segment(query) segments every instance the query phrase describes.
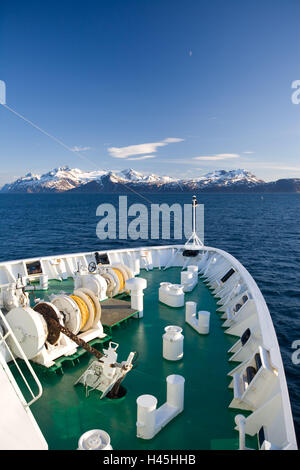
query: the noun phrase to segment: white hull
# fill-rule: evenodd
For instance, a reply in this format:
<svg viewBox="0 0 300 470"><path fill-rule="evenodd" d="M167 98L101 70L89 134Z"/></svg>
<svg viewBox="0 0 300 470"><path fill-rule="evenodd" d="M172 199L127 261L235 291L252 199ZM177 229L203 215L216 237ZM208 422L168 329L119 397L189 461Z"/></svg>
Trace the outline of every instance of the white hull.
<svg viewBox="0 0 300 470"><path fill-rule="evenodd" d="M228 374L232 377L231 387L234 393L231 407L248 410L252 412L244 421L244 426L239 427L240 432L252 435L257 434L263 425L266 439L270 449L296 449L297 445L289 397L282 360L276 335L269 311L262 294L254 280L242 264L229 254L221 250L210 247L201 247L199 256L190 258L189 264L197 264L206 282L216 295L221 298L219 309L224 318L225 333L241 336L248 327L254 335L244 347L239 340L231 350L242 363ZM0 289L16 281L18 276L28 277L27 265L39 261L43 274L52 279L63 279L73 276L79 262L84 268L95 259L94 252L59 255L0 263ZM139 265L146 270L156 268L162 269L168 265L186 267L187 261L182 255L182 246L173 245L169 246L161 246L99 251L98 254L107 254L110 263L124 263L137 275L139 274ZM262 364L253 381L245 388L241 381L244 372L249 365L253 364L255 354L259 354ZM236 313L233 306L245 292L247 300ZM235 271L225 282L220 281L231 268ZM3 389L0 383L0 406L4 401L2 396ZM1 442L1 447L6 448L5 443Z"/></svg>

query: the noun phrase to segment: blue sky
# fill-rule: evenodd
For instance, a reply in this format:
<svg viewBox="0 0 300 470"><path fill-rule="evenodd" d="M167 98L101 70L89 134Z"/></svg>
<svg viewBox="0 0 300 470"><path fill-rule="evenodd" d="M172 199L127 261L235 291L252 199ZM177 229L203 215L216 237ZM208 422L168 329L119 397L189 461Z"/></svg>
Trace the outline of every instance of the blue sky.
<svg viewBox="0 0 300 470"><path fill-rule="evenodd" d="M216 169L246 168L265 180L287 177L300 177L300 106L291 102L291 83L300 78L300 0L168 0L46 1L42 2L2 0L0 4L0 80L5 81L7 89L7 105L61 141L74 151L69 151L25 122L7 109L0 105L0 185L30 171L40 173L58 166L68 165L86 170L134 168L139 171L188 177L199 176Z"/></svg>

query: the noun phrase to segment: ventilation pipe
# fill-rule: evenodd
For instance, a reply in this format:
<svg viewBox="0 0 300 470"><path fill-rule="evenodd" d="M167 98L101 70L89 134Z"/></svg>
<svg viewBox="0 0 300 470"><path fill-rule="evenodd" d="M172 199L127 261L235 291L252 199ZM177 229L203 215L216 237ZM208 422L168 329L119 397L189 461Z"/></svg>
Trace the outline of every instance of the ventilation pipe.
<svg viewBox="0 0 300 470"><path fill-rule="evenodd" d="M143 295L144 297L143 291L147 286L147 280L143 278L132 278L125 281L125 288L129 290L130 290L131 296L131 308L137 311L138 311L137 318L142 318L143 316Z"/></svg>

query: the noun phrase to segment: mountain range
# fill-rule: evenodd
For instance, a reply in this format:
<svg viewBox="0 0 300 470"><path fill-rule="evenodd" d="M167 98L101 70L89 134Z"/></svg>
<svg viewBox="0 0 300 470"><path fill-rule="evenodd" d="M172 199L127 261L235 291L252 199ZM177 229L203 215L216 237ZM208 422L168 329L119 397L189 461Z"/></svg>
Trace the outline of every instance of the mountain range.
<svg viewBox="0 0 300 470"><path fill-rule="evenodd" d="M281 179L271 182L266 182L260 179L245 169L227 170L219 170L211 172L203 176L191 178L176 178L168 176L160 176L153 174L147 175L132 169L117 171L110 171L101 170L86 172L76 168L74 170L65 165L41 175L29 173L11 183L6 184L0 189L1 193L43 193L80 192L92 193L107 192L121 192L125 189L134 190L141 192L178 192L182 191L191 192L272 192L300 192L300 178Z"/></svg>

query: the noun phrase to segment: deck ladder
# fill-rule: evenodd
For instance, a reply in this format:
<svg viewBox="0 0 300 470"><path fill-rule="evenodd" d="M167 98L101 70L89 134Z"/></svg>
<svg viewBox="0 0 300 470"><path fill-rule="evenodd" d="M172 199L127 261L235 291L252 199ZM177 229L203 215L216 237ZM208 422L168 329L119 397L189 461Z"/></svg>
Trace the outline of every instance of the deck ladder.
<svg viewBox="0 0 300 470"><path fill-rule="evenodd" d="M9 354L9 360L13 360L16 369L30 394L30 399L26 400L12 372L5 359L4 355L0 353L0 414L1 418L0 431L0 449L47 449L48 447L43 435L40 430L29 407L42 396L43 390L40 382L0 308L0 322L4 327L6 332L2 333L0 329L0 348L4 345ZM34 393L14 355L7 341L8 339L19 352L18 356L23 360L23 364L28 369L30 380L34 381L38 391Z"/></svg>

